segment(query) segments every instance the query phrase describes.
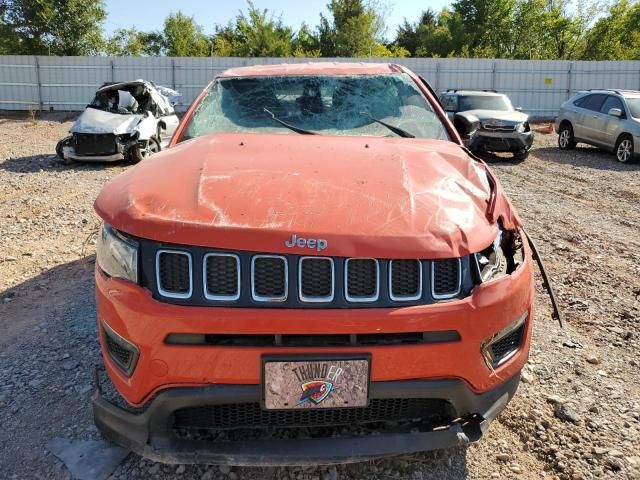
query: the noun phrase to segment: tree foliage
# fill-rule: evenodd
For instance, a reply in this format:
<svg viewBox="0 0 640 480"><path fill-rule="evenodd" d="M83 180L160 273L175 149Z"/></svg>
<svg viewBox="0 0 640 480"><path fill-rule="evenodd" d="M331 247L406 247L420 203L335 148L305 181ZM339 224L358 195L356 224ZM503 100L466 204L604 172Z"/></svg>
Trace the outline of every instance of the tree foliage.
<svg viewBox="0 0 640 480"><path fill-rule="evenodd" d="M389 41L385 20L388 7L385 0L329 0L326 14L321 14L315 29L303 23L298 29L284 24L282 18L265 9L259 9L251 2L225 25L216 25L212 34L207 34L196 20L179 11L169 14L160 30L145 32L134 27L118 29L105 37L101 30L106 16L103 0L0 0L0 54L76 55L209 56L268 57L468 57L487 58L611 60L640 59L640 3L636 0L454 0L450 7L437 12L429 8L404 21L397 29L394 40ZM601 2L616 2L608 6Z"/></svg>
<svg viewBox="0 0 640 480"><path fill-rule="evenodd" d="M196 23L193 17L190 17L179 11L176 13L172 13L164 20L163 39L163 53L168 56L189 57L209 56L211 52L211 43L210 39L203 31L202 27Z"/></svg>
<svg viewBox="0 0 640 480"><path fill-rule="evenodd" d="M102 0L0 0L0 53L13 54L57 55L91 55L100 52L103 46L102 25L106 17L106 12Z"/></svg>

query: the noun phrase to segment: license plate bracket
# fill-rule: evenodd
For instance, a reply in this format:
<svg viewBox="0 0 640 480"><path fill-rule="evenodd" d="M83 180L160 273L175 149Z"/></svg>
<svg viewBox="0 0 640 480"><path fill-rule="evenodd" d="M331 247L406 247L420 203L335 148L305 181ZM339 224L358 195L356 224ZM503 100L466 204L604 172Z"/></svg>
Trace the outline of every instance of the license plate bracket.
<svg viewBox="0 0 640 480"><path fill-rule="evenodd" d="M361 354L346 356L338 355L320 356L301 355L287 356L271 356L267 355L262 357L262 408L268 410L312 409L325 408L352 408L368 406L369 398L371 359L370 354Z"/></svg>

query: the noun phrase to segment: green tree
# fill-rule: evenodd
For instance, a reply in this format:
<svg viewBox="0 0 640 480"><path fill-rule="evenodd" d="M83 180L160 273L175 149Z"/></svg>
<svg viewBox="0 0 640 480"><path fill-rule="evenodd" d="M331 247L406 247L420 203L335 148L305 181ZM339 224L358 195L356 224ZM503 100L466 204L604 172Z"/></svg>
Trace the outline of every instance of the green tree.
<svg viewBox="0 0 640 480"><path fill-rule="evenodd" d="M354 57L373 56L373 50L377 50L383 43L382 38L385 28L384 20L376 3L366 2L362 0L332 0L327 6L329 10L331 19L321 14L320 23L318 27L319 46L323 57Z"/></svg>
<svg viewBox="0 0 640 480"><path fill-rule="evenodd" d="M172 13L164 20L163 39L163 52L168 56L181 56L188 57L209 56L211 52L211 40L203 31L201 26L196 23L193 17L190 17L179 11L176 14Z"/></svg>
<svg viewBox="0 0 640 480"><path fill-rule="evenodd" d="M144 33L139 31L134 27L126 29L116 29L111 36L105 40L105 45L104 50L107 55L116 56L140 56L146 54L146 47L145 42L146 38Z"/></svg>
<svg viewBox="0 0 640 480"><path fill-rule="evenodd" d="M626 0L620 0L612 6L607 16L600 18L586 35L584 51L581 58L589 60L640 60L640 3L631 4Z"/></svg>
<svg viewBox="0 0 640 480"><path fill-rule="evenodd" d="M98 53L102 48L102 25L106 17L103 0L0 0L0 53L12 54L59 55L90 55Z"/></svg>
<svg viewBox="0 0 640 480"><path fill-rule="evenodd" d="M319 56L318 41L305 24L295 33L292 28L284 25L280 17L275 17L267 9L261 10L256 8L252 2L248 1L247 13L240 11L234 20L225 26L216 28L213 41L214 47L214 55L221 56L266 57L303 56Z"/></svg>

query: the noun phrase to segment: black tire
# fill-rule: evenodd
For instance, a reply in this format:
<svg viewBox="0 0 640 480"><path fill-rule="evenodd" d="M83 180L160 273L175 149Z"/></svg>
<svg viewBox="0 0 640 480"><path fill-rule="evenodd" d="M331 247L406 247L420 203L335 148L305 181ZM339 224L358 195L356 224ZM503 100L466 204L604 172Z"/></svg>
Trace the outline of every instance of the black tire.
<svg viewBox="0 0 640 480"><path fill-rule="evenodd" d="M130 159L132 163L138 163L144 159L160 151L161 147L160 143L156 137L151 137L148 141L144 143L140 142L131 148L130 153Z"/></svg>
<svg viewBox="0 0 640 480"><path fill-rule="evenodd" d="M60 140L57 144L55 148L56 154L64 163L68 165L72 163L74 161L70 159L65 159L63 155L63 147L66 146L70 145L73 137L71 136L67 136Z"/></svg>
<svg viewBox="0 0 640 480"><path fill-rule="evenodd" d="M519 162L523 161L528 157L529 151L525 149L521 149L521 150L514 152L513 153L513 160Z"/></svg>
<svg viewBox="0 0 640 480"><path fill-rule="evenodd" d="M568 122L564 122L566 123L561 124L558 134L558 147L562 150L571 150L576 147L576 143L572 127Z"/></svg>
<svg viewBox="0 0 640 480"><path fill-rule="evenodd" d="M617 160L621 163L630 163L633 161L634 153L634 144L633 139L631 135L625 134L621 134L616 143L615 149L615 153Z"/></svg>

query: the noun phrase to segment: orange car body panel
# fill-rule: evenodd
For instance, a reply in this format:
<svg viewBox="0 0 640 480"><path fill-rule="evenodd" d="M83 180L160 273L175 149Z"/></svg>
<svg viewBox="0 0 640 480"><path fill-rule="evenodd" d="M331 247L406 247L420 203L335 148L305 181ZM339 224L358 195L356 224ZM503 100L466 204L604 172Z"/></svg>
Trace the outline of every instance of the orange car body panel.
<svg viewBox="0 0 640 480"><path fill-rule="evenodd" d="M453 141L397 138L321 136L287 134L219 133L177 143L187 122L183 121L172 141L172 147L115 178L103 188L94 207L105 222L131 235L168 243L275 253L357 257L438 259L464 256L484 249L496 238L498 218L506 229L519 229L520 220L486 164L471 160L438 103L415 75L396 65L327 63L239 68L224 72L222 78L261 75L374 74L404 72L411 76L447 127ZM134 374L129 379L103 354L105 366L116 387L130 404L141 405L157 391L175 386L260 383L260 356L270 353L371 353L371 381L461 377L476 392L484 392L519 372L527 361L533 315L533 271L531 253L525 244L525 261L515 272L475 287L467 298L443 303L397 308L327 309L275 309L181 306L155 301L149 290L130 282L108 277L96 266L97 322L104 322L141 350ZM169 333L293 334L414 332L456 329L462 341L429 345L323 348L180 346L164 344ZM493 372L480 352L484 342L527 312L528 318L521 350ZM306 248L286 248L284 242L293 235L326 239L329 245L322 253ZM205 92L201 94L186 114L187 120Z"/></svg>
<svg viewBox="0 0 640 480"><path fill-rule="evenodd" d="M527 248L525 264L514 273L479 286L466 299L439 304L400 308L347 309L319 310L238 308L185 307L158 302L152 298L150 292L130 282L108 277L96 268L98 320L107 322L110 327L140 348L140 359L132 377L127 379L105 354L105 365L117 388L130 403L139 405L158 390L175 386L227 383L232 384L260 384L260 357L265 353L341 353L370 352L372 357L371 381L412 379L461 378L477 393L488 390L521 370L528 357L533 311L533 275L531 255ZM286 348L189 346L167 345L163 341L169 333L306 334L437 331L458 330L462 341L443 344L426 345L330 348ZM491 336L522 316L527 311L528 317L525 337L519 352L493 372L485 363L480 348Z"/></svg>

